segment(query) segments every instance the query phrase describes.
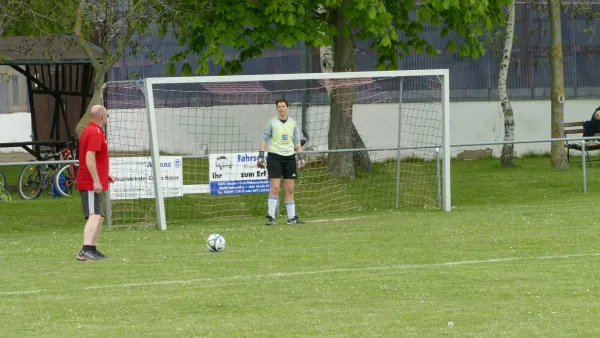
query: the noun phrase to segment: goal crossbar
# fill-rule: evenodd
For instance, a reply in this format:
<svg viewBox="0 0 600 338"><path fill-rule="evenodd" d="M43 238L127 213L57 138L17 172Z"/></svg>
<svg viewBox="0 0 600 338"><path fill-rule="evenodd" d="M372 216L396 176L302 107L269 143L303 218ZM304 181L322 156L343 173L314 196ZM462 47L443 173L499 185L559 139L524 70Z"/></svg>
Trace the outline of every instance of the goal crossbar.
<svg viewBox="0 0 600 338"><path fill-rule="evenodd" d="M387 71L349 72L313 73L283 74L247 75L213 76L172 77L146 78L146 84L179 84L227 82L273 81L312 80L341 79L370 78L393 77L411 77L440 76L446 78L449 76L449 69L429 69L427 70L409 70Z"/></svg>

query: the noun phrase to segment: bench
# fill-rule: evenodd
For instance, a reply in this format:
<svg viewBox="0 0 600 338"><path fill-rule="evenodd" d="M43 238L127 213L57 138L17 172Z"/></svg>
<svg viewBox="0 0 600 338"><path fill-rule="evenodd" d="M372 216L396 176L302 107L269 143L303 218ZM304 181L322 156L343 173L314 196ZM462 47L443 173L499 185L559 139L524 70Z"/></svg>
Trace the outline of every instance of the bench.
<svg viewBox="0 0 600 338"><path fill-rule="evenodd" d="M589 163L592 167L592 162L589 155L589 151L600 150L600 143L585 142L585 149L582 149L581 141L577 141L573 143L566 141L565 146L567 149L567 153L568 161L570 161L570 150L576 150L581 152L584 150ZM571 134L580 134L582 137L584 134L584 121L579 122L564 122L564 132L565 136Z"/></svg>

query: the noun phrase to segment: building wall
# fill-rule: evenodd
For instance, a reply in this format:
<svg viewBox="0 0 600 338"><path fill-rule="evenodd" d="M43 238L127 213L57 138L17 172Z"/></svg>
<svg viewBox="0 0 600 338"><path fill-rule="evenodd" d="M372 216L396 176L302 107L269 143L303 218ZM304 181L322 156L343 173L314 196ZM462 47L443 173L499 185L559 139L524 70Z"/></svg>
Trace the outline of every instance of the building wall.
<svg viewBox="0 0 600 338"><path fill-rule="evenodd" d="M0 143L20 142L31 141L31 124L30 113L22 113L0 114ZM26 152L21 148L0 148L0 152Z"/></svg>
<svg viewBox="0 0 600 338"><path fill-rule="evenodd" d="M170 153L193 155L205 154L208 148L211 152L223 152L258 149L259 138L266 121L276 113L271 105L227 106L200 109L170 108L156 109L160 149ZM451 101L451 144L458 144L503 140L503 120L499 103L494 101ZM380 104L376 109L366 106L356 107L354 111L354 122L368 147L395 147L398 139L398 104ZM432 145L441 141L440 117L440 105L428 103L403 104L402 147ZM116 151L138 151L147 149L148 135L145 123L145 110L111 110L109 130L111 148ZM512 102L515 118L515 140L549 139L551 135L550 120L550 102L546 100L525 100ZM0 143L28 141L31 133L30 114L26 113L0 114ZM321 149L327 149L328 106L314 106L308 111L309 120L307 124L312 144ZM580 99L565 101L565 121L582 121L590 118L595 108L600 106L600 100ZM550 143L540 143L520 144L515 147L517 153L550 151ZM492 148L494 157L500 155L501 146L452 148L453 157L465 150ZM301 123L300 107L292 106L289 114ZM376 157L395 156L395 151L378 153ZM0 148L2 152L23 150Z"/></svg>
<svg viewBox="0 0 600 338"><path fill-rule="evenodd" d="M475 100L497 100L497 84L501 57L502 41L488 45L485 54L476 59L461 56L457 53L444 51L450 38L460 43L465 39L452 32L441 38L439 26L424 25L421 36L432 44L440 53L435 56L411 52L404 55L398 62L398 68L404 70L429 69L450 69L451 99L456 101ZM524 4L520 2L516 10L515 37L507 82L511 99L548 99L551 85L548 53L550 41L548 11L531 2ZM600 78L596 74L600 64L600 34L591 34L596 21L573 15L574 8L566 8L561 15L565 89L567 98L594 98L600 96ZM289 48L282 46L263 51L262 56L244 61L242 74L285 74L309 72L321 72L318 48L306 48L300 43ZM141 53L115 65L109 74L109 80L119 80L170 76L165 71L166 67L165 60L182 49L175 38L169 36L163 37L148 35L143 38L142 44L160 57L164 63L154 63L148 59L146 53ZM370 47L373 41L355 39L355 53L358 71L376 71L377 53ZM232 59L238 56L240 51L224 47L225 60ZM217 75L222 66L209 62L208 75ZM199 65L190 60L192 69ZM399 30L398 35L402 40L404 33ZM181 70L181 64L176 68Z"/></svg>

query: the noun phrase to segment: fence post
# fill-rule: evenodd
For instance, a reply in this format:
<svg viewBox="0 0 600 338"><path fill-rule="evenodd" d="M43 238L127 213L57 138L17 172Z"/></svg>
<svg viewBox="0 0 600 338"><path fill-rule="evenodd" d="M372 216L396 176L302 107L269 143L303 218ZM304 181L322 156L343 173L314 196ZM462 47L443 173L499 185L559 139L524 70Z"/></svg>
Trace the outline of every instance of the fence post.
<svg viewBox="0 0 600 338"><path fill-rule="evenodd" d="M110 185L109 183L109 187L106 193L106 197L104 202L106 206L106 212L107 228L110 230L113 225L113 219L112 215L113 211L112 207L112 203L110 195L111 189L110 190ZM106 107L104 93L104 91L108 83L106 83L101 87L100 94L100 104ZM104 127L104 131L107 136L108 134L108 129L109 127L107 123ZM108 106L107 109L111 109Z"/></svg>
<svg viewBox="0 0 600 338"><path fill-rule="evenodd" d="M440 150L441 149L437 148L435 149L436 155L436 200L438 208L441 208L441 185L440 164Z"/></svg>
<svg viewBox="0 0 600 338"><path fill-rule="evenodd" d="M581 140L581 144L582 150L581 152L582 156L582 176L583 174L582 181L583 183L582 192L585 193L587 189L586 188L587 183L586 180L586 151L585 146L586 142L585 140Z"/></svg>

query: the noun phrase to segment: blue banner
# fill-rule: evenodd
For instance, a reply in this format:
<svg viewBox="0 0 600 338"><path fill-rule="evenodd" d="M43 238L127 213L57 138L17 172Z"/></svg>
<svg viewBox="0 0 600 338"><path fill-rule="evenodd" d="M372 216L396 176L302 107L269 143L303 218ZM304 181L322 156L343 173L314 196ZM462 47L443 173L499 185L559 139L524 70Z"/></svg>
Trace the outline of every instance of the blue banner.
<svg viewBox="0 0 600 338"><path fill-rule="evenodd" d="M268 193L270 190L270 186L269 182L266 178L265 180L246 180L224 181L214 181L210 183L210 195L218 195L241 194Z"/></svg>

